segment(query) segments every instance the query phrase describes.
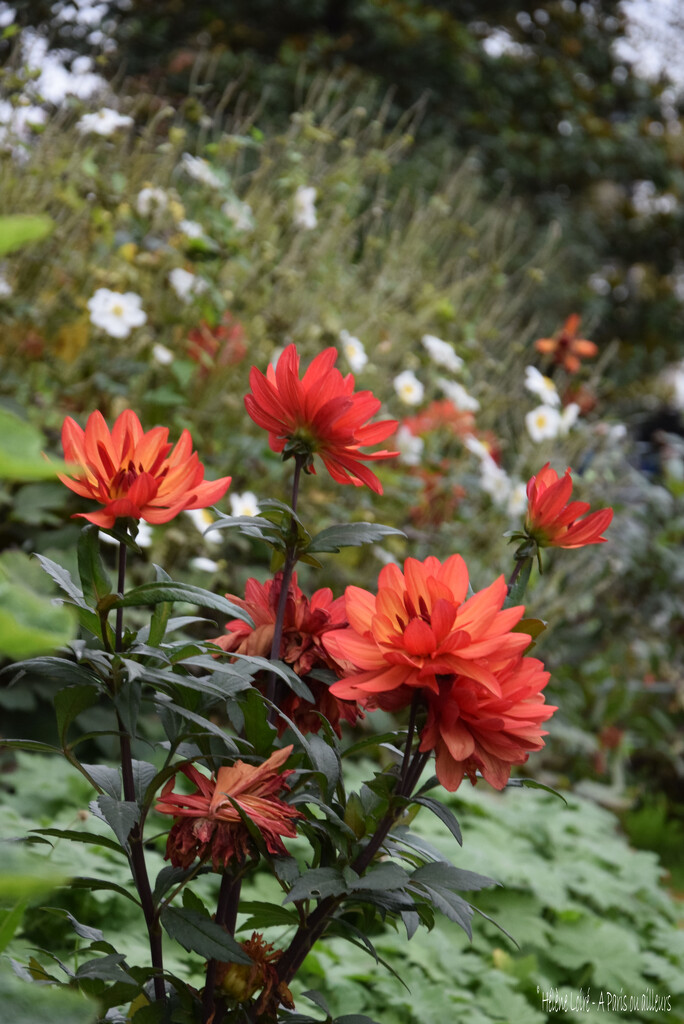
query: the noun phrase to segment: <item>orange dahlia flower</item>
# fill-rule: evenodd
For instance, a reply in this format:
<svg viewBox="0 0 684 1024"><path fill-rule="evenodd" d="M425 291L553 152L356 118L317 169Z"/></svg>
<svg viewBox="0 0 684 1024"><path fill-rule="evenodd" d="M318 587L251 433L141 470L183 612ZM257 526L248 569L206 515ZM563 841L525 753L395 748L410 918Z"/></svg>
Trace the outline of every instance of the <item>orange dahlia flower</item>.
<svg viewBox="0 0 684 1024"><path fill-rule="evenodd" d="M89 417L84 431L70 416L65 419L62 430L62 441L65 460L76 464L71 471L74 478L60 474L59 479L70 489L82 497L92 499L104 506L103 511L76 514L105 529L112 528L118 518L142 519L152 524L167 523L183 510L203 508L216 502L224 495L231 481L230 476L213 481L204 481L204 468L192 446L192 438L185 429L174 448L168 441L168 428L156 427L145 433L137 416L128 409L116 419L111 433L101 413L95 410Z"/></svg>
<svg viewBox="0 0 684 1024"><path fill-rule="evenodd" d="M379 410L381 403L370 391L354 392L354 377L350 374L344 377L334 365L338 354L336 348L328 348L315 357L300 381L299 376L299 355L293 343L282 353L275 369L270 364L265 376L254 366L249 374L252 393L245 396L245 406L250 417L261 427L269 432L269 445L274 452L284 452L284 457L305 456L305 470L314 474L313 455L318 454L335 481L343 484L366 485L377 493L382 493L382 487L376 475L362 462L397 456L397 451L362 452L361 448L384 440L396 430L397 422L391 419L370 424L366 421Z"/></svg>
<svg viewBox="0 0 684 1024"><path fill-rule="evenodd" d="M572 314L565 322L560 331L552 338L543 338L535 341L535 347L540 353L552 355L555 362L561 365L570 373L576 373L580 369L581 359L594 357L598 352L598 347L594 342L576 337L581 317L577 314Z"/></svg>
<svg viewBox="0 0 684 1024"><path fill-rule="evenodd" d="M421 734L421 750L436 750L438 778L447 789L455 790L466 773L473 779L476 768L497 788L502 787L512 764L525 762L528 750L543 746L538 723L552 714L540 693L549 677L538 660L522 657L531 639L526 633L512 632L525 610L521 607L502 608L508 591L503 575L488 587L468 598L468 572L462 557L454 554L443 563L431 556L423 562L407 558L403 572L395 565L386 566L379 575L377 596L353 586L345 591L349 629L325 634L324 644L335 658L351 662L359 671L332 685L332 692L341 698L356 699L365 706L396 710L409 705L417 692L428 706L428 720Z"/></svg>
<svg viewBox="0 0 684 1024"><path fill-rule="evenodd" d="M561 479L548 463L527 483L528 508L525 526L527 534L535 539L539 547L550 546L572 549L605 542L607 538L600 536L613 519L613 509L609 507L588 514L590 507L589 503L578 501L569 501L572 490L571 471L569 467Z"/></svg>
<svg viewBox="0 0 684 1024"><path fill-rule="evenodd" d="M309 601L297 584L297 575L293 574L288 590L279 656L300 676L305 678L314 698L314 705L288 690L281 702L281 709L304 733L317 732L321 729L321 713L340 737L341 733L340 723L342 719L354 725L359 714L356 702L335 698L326 683L308 675L313 669L327 668L339 676L344 671L324 647L323 638L330 630L343 630L347 625L344 596L333 601L331 589L326 588L316 591ZM244 600L234 595L227 595L231 601L248 612L254 623L254 629L241 620L232 620L226 624L227 634L213 640L227 652L268 657L272 647L277 611L282 585L282 571L274 579L261 584L253 578L247 581ZM279 731L283 732L288 725L279 718Z"/></svg>
<svg viewBox="0 0 684 1024"><path fill-rule="evenodd" d="M180 769L196 787L196 792L189 794L173 792L175 778L171 778L164 787L155 808L159 813L173 815L175 819L167 840L166 857L174 867L188 868L195 859L210 856L215 871L221 866L226 867L231 859L242 863L252 850L252 842L248 830L235 806L236 803L260 831L269 852L278 855L288 855L280 836L296 837L296 829L293 822L304 815L275 795L280 791L289 789L285 781L293 770L279 771L293 750L291 745L276 751L260 765L252 766L238 760L234 765L220 768L215 779L206 777L191 765L183 765Z"/></svg>
<svg viewBox="0 0 684 1024"><path fill-rule="evenodd" d="M273 943L266 943L261 932L253 932L251 938L240 943L241 947L252 959L252 965L229 963L219 963L216 978L216 988L225 996L240 1002L244 1002L251 998L258 990L262 990L256 1009L257 1015L269 1011L275 1012L280 1004L290 1009L295 1009L291 993L285 984L279 982L276 963L282 955L283 950L275 948Z"/></svg>

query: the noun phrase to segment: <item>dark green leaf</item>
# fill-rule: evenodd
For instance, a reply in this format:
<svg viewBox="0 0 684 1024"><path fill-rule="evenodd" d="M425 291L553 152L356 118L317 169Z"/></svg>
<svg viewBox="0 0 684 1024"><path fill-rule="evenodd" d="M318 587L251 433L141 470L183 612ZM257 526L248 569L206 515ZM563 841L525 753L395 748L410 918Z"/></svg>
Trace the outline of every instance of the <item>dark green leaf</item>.
<svg viewBox="0 0 684 1024"><path fill-rule="evenodd" d="M562 800L567 805L567 801L561 793L549 786L533 779L525 778L509 779L505 788L528 788L539 789L547 792Z"/></svg>
<svg viewBox="0 0 684 1024"><path fill-rule="evenodd" d="M124 729L131 735L135 735L141 700L141 686L139 682L126 678L122 683L113 701L120 717Z"/></svg>
<svg viewBox="0 0 684 1024"><path fill-rule="evenodd" d="M410 877L406 871L398 865L388 862L382 863L368 871L364 876L349 882L349 889L354 892L368 890L377 891L401 889L409 882Z"/></svg>
<svg viewBox="0 0 684 1024"><path fill-rule="evenodd" d="M411 802L416 803L429 809L445 824L458 843L462 846L462 836L459 824L453 812L447 807L436 800L425 796L415 796Z"/></svg>
<svg viewBox="0 0 684 1024"><path fill-rule="evenodd" d="M167 866L161 869L158 874L155 883L153 893L153 900L156 905L169 890L182 882L185 878L190 876L194 871L193 867L185 869Z"/></svg>
<svg viewBox="0 0 684 1024"><path fill-rule="evenodd" d="M88 607L84 599L82 592L74 582L69 572L57 563L46 557L36 553L35 555L44 570L73 601L78 606L84 608Z"/></svg>
<svg viewBox="0 0 684 1024"><path fill-rule="evenodd" d="M51 828L44 829L32 829L31 832L42 836L47 836L97 846L115 851L122 854L125 852L120 845L106 836L101 836L94 833L81 832L74 830Z"/></svg>
<svg viewBox="0 0 684 1024"><path fill-rule="evenodd" d="M315 552L339 552L342 547L351 546L361 546L368 543L374 543L387 536L393 535L405 537L404 533L398 529L380 524L359 522L335 525L327 528L313 537L306 549L308 553Z"/></svg>
<svg viewBox="0 0 684 1024"><path fill-rule="evenodd" d="M250 617L243 609L224 598L196 586L174 582L150 582L142 585L128 592L115 603L114 607L122 607L155 605L166 602L184 602L218 611L231 618L239 618L253 628L254 625Z"/></svg>
<svg viewBox="0 0 684 1024"><path fill-rule="evenodd" d="M159 710L161 715L162 710L172 711L184 718L200 727L201 732L208 734L214 735L221 739L227 751L234 754L238 754L238 749L233 741L222 728L203 716L195 713L174 703L159 704Z"/></svg>
<svg viewBox="0 0 684 1024"><path fill-rule="evenodd" d="M132 759L132 768L136 799L140 804L144 803L146 792L150 784L157 774L157 768L153 764L143 761Z"/></svg>
<svg viewBox="0 0 684 1024"><path fill-rule="evenodd" d="M336 750L331 746L320 736L312 733L308 738L308 751L314 770L323 774L326 780L327 786L332 790L336 787L341 775L341 766L339 756Z"/></svg>
<svg viewBox="0 0 684 1024"><path fill-rule="evenodd" d="M296 926L299 922L298 916L295 911L287 909L276 904L256 901L246 901L240 903L240 912L250 915L240 926L240 930L254 931L273 926Z"/></svg>
<svg viewBox="0 0 684 1024"><path fill-rule="evenodd" d="M91 684L68 687L55 694L54 703L57 720L57 725L62 745L66 747L66 738L69 726L80 713L93 705L98 697L98 687Z"/></svg>
<svg viewBox="0 0 684 1024"><path fill-rule="evenodd" d="M70 888L82 888L94 891L105 890L115 892L125 897L135 904L139 907L140 903L134 895L119 884L102 879L83 876L72 878L69 883Z"/></svg>
<svg viewBox="0 0 684 1024"><path fill-rule="evenodd" d="M307 990L301 994L320 1008L326 1014L327 1018L332 1016L329 1006L324 996L316 990Z"/></svg>
<svg viewBox="0 0 684 1024"><path fill-rule="evenodd" d="M309 898L323 899L328 896L336 896L348 892L348 887L341 870L334 867L323 867L308 871L296 881L284 900L283 904Z"/></svg>
<svg viewBox="0 0 684 1024"><path fill-rule="evenodd" d="M163 641L171 615L172 607L172 603L163 602L155 606L151 618L148 642L151 647L158 647Z"/></svg>
<svg viewBox="0 0 684 1024"><path fill-rule="evenodd" d="M125 981L131 984L136 984L135 980L120 966L125 959L125 954L115 953L89 961L81 965L76 972L76 979L93 978L109 981Z"/></svg>
<svg viewBox="0 0 684 1024"><path fill-rule="evenodd" d="M112 593L112 584L101 556L98 526L89 524L81 530L77 551L79 575L85 601L92 606L97 606L100 601Z"/></svg>
<svg viewBox="0 0 684 1024"><path fill-rule="evenodd" d="M110 766L82 764L82 766L97 786L106 793L115 799L120 799L121 793L121 777L118 770Z"/></svg>
<svg viewBox="0 0 684 1024"><path fill-rule="evenodd" d="M3 671L11 671L16 673L11 680L13 685L26 675L31 678L47 679L52 683L73 685L77 683L88 684L99 683L99 679L87 667L79 665L64 658L54 657L37 657L29 660L16 663Z"/></svg>
<svg viewBox="0 0 684 1024"><path fill-rule="evenodd" d="M103 932L99 929L82 924L67 910L62 908L48 907L42 907L41 910L51 913L64 918L68 919L75 932L81 937L91 941L102 941L104 938Z"/></svg>
<svg viewBox="0 0 684 1024"><path fill-rule="evenodd" d="M533 558L528 556L522 559L522 567L518 575L509 592L505 603L506 607L516 606L522 603L524 596L530 577L533 564Z"/></svg>
<svg viewBox="0 0 684 1024"><path fill-rule="evenodd" d="M214 922L210 917L192 910L168 907L162 912L161 921L169 936L190 952L194 952L206 959L216 959L220 961L251 965L252 961L236 941L219 925Z"/></svg>
<svg viewBox="0 0 684 1024"><path fill-rule="evenodd" d="M446 862L442 861L428 864L416 870L413 874L411 880L423 884L436 885L458 891L474 891L499 885L497 881L493 879L468 870L458 868Z"/></svg>
<svg viewBox="0 0 684 1024"><path fill-rule="evenodd" d="M129 801L122 801L115 799L107 794L101 794L94 803L99 807L103 818L110 826L124 848L129 851L128 837L135 824L139 821L140 810L137 804Z"/></svg>
<svg viewBox="0 0 684 1024"><path fill-rule="evenodd" d="M12 907L7 910L0 908L0 952L4 951L11 941L22 922L27 903L25 900L20 900Z"/></svg>
<svg viewBox="0 0 684 1024"><path fill-rule="evenodd" d="M52 746L49 744L38 741L26 739L8 739L2 738L2 746L6 748L30 751L35 753L56 754L63 755L63 749Z"/></svg>

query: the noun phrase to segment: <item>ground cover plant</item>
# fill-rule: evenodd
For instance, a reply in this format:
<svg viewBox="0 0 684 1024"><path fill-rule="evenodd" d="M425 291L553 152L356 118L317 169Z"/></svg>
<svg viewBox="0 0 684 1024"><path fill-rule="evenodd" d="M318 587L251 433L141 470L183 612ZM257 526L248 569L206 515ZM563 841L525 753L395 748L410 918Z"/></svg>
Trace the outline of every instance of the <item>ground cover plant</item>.
<svg viewBox="0 0 684 1024"><path fill-rule="evenodd" d="M463 950L464 982L447 990L455 1009L497 1020L512 997L521 1020L551 1012L538 993L625 982L595 948L605 942L630 968L629 992L651 985L676 1008L678 957L675 904L658 888L654 858L635 859L617 839L609 861L626 865L617 883L594 846L608 844L615 819L583 802L569 811L536 793L507 792L502 805L444 795L477 770L496 786L534 748L533 772L556 786L582 775L586 792L620 811L634 838L657 843L676 868L681 760L681 607L670 581L678 571L682 497L675 437L660 437L656 469L635 468L632 440L607 403L605 371L611 355L572 309L550 322L524 312L553 270L554 232L541 250L524 215L510 204L485 202L476 163L446 163L436 190L398 189L393 176L412 146L413 114L390 131L375 100L363 107L334 83L321 83L281 133L263 132L252 114L208 115L197 92L179 112L148 98L36 107L3 135L0 309L3 353L3 486L3 653L15 661L66 643L59 656L12 668L2 676L3 737L54 756L50 765L5 746L9 835L32 835L31 872L15 864L5 887L2 938L24 982L10 996L19 1002L48 982L66 1018L209 1019L283 1016L365 1013L375 1020L416 1011L395 979L384 982L369 945L401 975L408 970L424 1014L437 1013L426 959L454 929L474 927L474 947ZM515 662L529 641L510 702L536 710L523 738L486 690L494 647ZM466 666L449 617L481 606L482 648ZM397 611L400 638L384 633L385 668L369 640L378 602ZM469 905L493 917L519 940L514 924L539 918L539 937L520 952ZM584 821L589 878L573 874L563 857L579 833ZM79 881L46 898L45 865L75 874ZM430 684L416 661L433 642L446 662ZM40 449L82 465L56 480ZM480 868L508 889L470 894ZM15 111L22 113L31 83L10 81ZM524 630L508 630L530 577ZM625 899L634 864L644 877L636 904ZM607 504L618 508L604 546L607 515L582 515ZM72 763L73 783L54 768L61 748ZM471 826L483 835L475 860L466 861ZM333 406L321 408L319 390L335 379ZM488 847L512 851L506 864L485 859ZM465 573L453 552L463 554L477 602L464 591ZM638 584L644 613L635 623L630 595ZM49 575L67 603L47 605ZM615 928L634 929L634 940L615 944ZM362 778L357 760L370 751L375 759ZM457 851L458 818L465 827L466 852ZM423 761L434 753L440 789ZM339 385L334 360L356 383ZM524 880L516 874L515 849L525 861ZM96 999L74 1005L72 988ZM391 689L378 696L373 672Z"/></svg>

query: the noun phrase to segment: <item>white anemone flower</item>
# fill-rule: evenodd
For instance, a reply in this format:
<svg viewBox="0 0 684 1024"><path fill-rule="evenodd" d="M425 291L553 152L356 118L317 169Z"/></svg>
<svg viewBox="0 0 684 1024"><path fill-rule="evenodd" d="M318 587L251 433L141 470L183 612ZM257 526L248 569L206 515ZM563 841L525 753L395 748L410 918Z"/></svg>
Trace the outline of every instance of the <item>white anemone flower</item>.
<svg viewBox="0 0 684 1024"><path fill-rule="evenodd" d="M489 446L473 435L467 435L463 440L463 444L471 453L475 455L481 460L485 460L491 458L491 452Z"/></svg>
<svg viewBox="0 0 684 1024"><path fill-rule="evenodd" d="M441 366L453 372L457 372L462 369L464 363L462 358L457 355L451 344L433 335L427 334L422 337L421 341L424 347L436 365Z"/></svg>
<svg viewBox="0 0 684 1024"><path fill-rule="evenodd" d="M408 405L415 406L422 402L424 395L424 386L418 379L412 370L405 370L394 378L393 384L395 390L401 401Z"/></svg>
<svg viewBox="0 0 684 1024"><path fill-rule="evenodd" d="M518 481L512 484L509 495L507 505L507 512L512 517L517 517L521 515L526 511L528 503L526 488L526 482Z"/></svg>
<svg viewBox="0 0 684 1024"><path fill-rule="evenodd" d="M205 233L201 224L195 221L184 219L179 222L178 227L181 232L188 238L192 239L196 239L204 237Z"/></svg>
<svg viewBox="0 0 684 1024"><path fill-rule="evenodd" d="M132 328L140 326L146 323L147 317L141 306L142 300L140 296L133 292L121 293L105 288L98 288L87 304L91 322L114 338L124 338L128 337Z"/></svg>
<svg viewBox="0 0 684 1024"><path fill-rule="evenodd" d="M140 190L136 199L136 208L139 214L144 217L149 217L152 213L164 211L168 205L168 195L163 189L153 186L149 186Z"/></svg>
<svg viewBox="0 0 684 1024"><path fill-rule="evenodd" d="M210 545L217 545L221 543L220 531L214 529L205 535L205 531L215 522L215 517L209 509L204 508L202 509L186 509L185 513L191 520L199 532L203 535L203 539Z"/></svg>
<svg viewBox="0 0 684 1024"><path fill-rule="evenodd" d="M183 302L190 303L193 298L201 294L207 290L207 283L201 278L183 268L177 267L170 271L168 277L170 283L177 297Z"/></svg>
<svg viewBox="0 0 684 1024"><path fill-rule="evenodd" d="M198 556L191 559L189 563L190 567L196 570L209 573L215 573L220 567L219 563L213 560L203 556Z"/></svg>
<svg viewBox="0 0 684 1024"><path fill-rule="evenodd" d="M401 425L398 430L395 439L396 448L399 450L399 461L406 465L413 466L420 465L424 448L424 440L420 437L414 435L408 427Z"/></svg>
<svg viewBox="0 0 684 1024"><path fill-rule="evenodd" d="M225 201L220 209L222 213L232 224L236 231L251 231L254 226L254 219L252 210L249 204L234 197Z"/></svg>
<svg viewBox="0 0 684 1024"><path fill-rule="evenodd" d="M83 133L93 133L105 137L111 136L117 129L127 127L133 124L133 118L128 115L123 115L110 108L102 107L99 111L82 116L76 125L77 130Z"/></svg>
<svg viewBox="0 0 684 1024"><path fill-rule="evenodd" d="M155 343L152 350L154 361L162 366L166 366L172 364L175 357L173 352L165 346L160 343Z"/></svg>
<svg viewBox="0 0 684 1024"><path fill-rule="evenodd" d="M577 403L570 403L563 408L560 415L559 432L559 436L565 436L576 423L581 409Z"/></svg>
<svg viewBox="0 0 684 1024"><path fill-rule="evenodd" d="M299 186L295 192L294 203L293 223L298 227L308 230L315 228L317 225L317 214L315 206L315 202L317 194L316 188L311 186Z"/></svg>
<svg viewBox="0 0 684 1024"><path fill-rule="evenodd" d="M13 293L12 287L7 279L4 274L0 271L0 300L4 298L10 297Z"/></svg>
<svg viewBox="0 0 684 1024"><path fill-rule="evenodd" d="M346 359L354 373L360 372L368 362L368 358L363 344L358 337L351 335L348 331L344 329L340 331L339 337L342 345L342 349Z"/></svg>
<svg viewBox="0 0 684 1024"><path fill-rule="evenodd" d="M505 470L497 464L493 458L482 459L480 466L480 486L492 499L498 505L504 505L508 502L511 490L511 481Z"/></svg>
<svg viewBox="0 0 684 1024"><path fill-rule="evenodd" d="M188 153L184 153L181 159L181 165L188 175L195 180L212 188L219 189L224 186L221 180L212 168L208 161L200 157L193 156Z"/></svg>
<svg viewBox="0 0 684 1024"><path fill-rule="evenodd" d="M440 388L459 410L475 412L480 409L480 403L475 397L471 396L463 386L456 382L450 381L445 378L439 378L437 382Z"/></svg>
<svg viewBox="0 0 684 1024"><path fill-rule="evenodd" d="M553 381L548 377L542 374L539 370L532 366L526 366L526 372L525 385L526 389L541 398L544 403L551 406L560 406L560 397Z"/></svg>
<svg viewBox="0 0 684 1024"><path fill-rule="evenodd" d="M231 515L236 516L255 516L259 515L258 499L252 491L247 491L242 493L230 494L229 497L231 508Z"/></svg>
<svg viewBox="0 0 684 1024"><path fill-rule="evenodd" d="M559 411L550 406L542 404L526 414L525 423L531 439L536 443L557 437L560 431L561 417Z"/></svg>

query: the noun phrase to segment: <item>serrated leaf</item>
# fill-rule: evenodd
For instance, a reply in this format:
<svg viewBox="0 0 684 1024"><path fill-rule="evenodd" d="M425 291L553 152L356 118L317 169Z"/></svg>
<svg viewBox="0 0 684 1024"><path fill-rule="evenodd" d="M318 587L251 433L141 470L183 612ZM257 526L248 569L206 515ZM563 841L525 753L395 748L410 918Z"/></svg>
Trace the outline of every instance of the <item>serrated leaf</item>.
<svg viewBox="0 0 684 1024"><path fill-rule="evenodd" d="M66 687L55 695L54 703L57 720L57 727L62 745L66 747L66 738L69 726L80 713L93 705L98 697L98 687L91 684Z"/></svg>
<svg viewBox="0 0 684 1024"><path fill-rule="evenodd" d="M350 891L389 891L403 888L410 881L410 877L406 871L398 865L389 862L380 864L372 868L361 877L349 882Z"/></svg>
<svg viewBox="0 0 684 1024"><path fill-rule="evenodd" d="M52 560L40 554L36 553L34 556L39 562L43 569L72 600L77 605L84 608L88 607L84 600L82 591L74 582L69 571Z"/></svg>
<svg viewBox="0 0 684 1024"><path fill-rule="evenodd" d="M157 770L156 766L148 762L132 759L132 764L133 778L136 798L138 802L143 804L146 792L150 784L157 774Z"/></svg>
<svg viewBox="0 0 684 1024"><path fill-rule="evenodd" d="M89 524L82 529L77 547L77 551L79 575L84 598L87 603L92 606L97 606L101 600L112 594L112 585L101 555L98 526Z"/></svg>
<svg viewBox="0 0 684 1024"><path fill-rule="evenodd" d="M140 819L140 810L137 804L130 801L121 801L114 798L105 793L100 795L95 802L99 808L105 821L109 824L122 846L129 851L128 838L132 829Z"/></svg>
<svg viewBox="0 0 684 1024"><path fill-rule="evenodd" d="M194 867L184 869L170 866L166 866L161 869L156 878L153 891L153 900L156 905L161 899L170 889L179 884L187 877L194 873Z"/></svg>
<svg viewBox="0 0 684 1024"><path fill-rule="evenodd" d="M163 704L159 704L158 708L161 715L163 710L172 711L191 722L199 726L204 733L214 735L221 739L225 746L228 752L235 754L239 752L237 747L234 743L222 728L203 716L195 713L174 703L170 702Z"/></svg>
<svg viewBox="0 0 684 1024"><path fill-rule="evenodd" d="M147 583L127 592L124 596L116 601L113 607L152 606L166 602L184 602L218 611L230 618L238 618L254 629L254 624L249 615L243 609L224 598L198 587L188 584L164 581Z"/></svg>
<svg viewBox="0 0 684 1024"><path fill-rule="evenodd" d="M416 870L411 877L412 882L419 882L423 884L436 885L453 890L466 891L476 891L481 889L500 885L497 881L486 876L467 870L458 868L444 861L427 864Z"/></svg>
<svg viewBox="0 0 684 1024"><path fill-rule="evenodd" d="M110 981L125 981L133 985L137 985L134 978L123 969L121 965L125 960L125 954L116 953L88 961L81 965L76 972L76 979L92 978Z"/></svg>
<svg viewBox="0 0 684 1024"><path fill-rule="evenodd" d="M298 916L294 910L289 910L282 906L276 904L257 901L245 901L240 903L240 912L251 916L240 925L240 930L259 930L272 926L297 926L299 922Z"/></svg>
<svg viewBox="0 0 684 1024"><path fill-rule="evenodd" d="M413 797L412 802L428 808L443 822L460 845L462 846L462 836L459 824L453 812L447 807L438 801L432 798L418 795Z"/></svg>
<svg viewBox="0 0 684 1024"><path fill-rule="evenodd" d="M219 925L209 917L192 910L169 907L162 912L161 921L169 936L190 952L194 952L208 960L215 959L220 961L251 965L252 961L236 941Z"/></svg>
<svg viewBox="0 0 684 1024"><path fill-rule="evenodd" d="M41 910L67 919L76 933L81 937L91 941L100 941L104 940L103 932L99 929L85 925L80 922L66 909L53 907L47 907L43 906Z"/></svg>
<svg viewBox="0 0 684 1024"><path fill-rule="evenodd" d="M402 531L392 527L374 523L359 522L335 525L327 528L313 537L306 549L307 553L320 552L339 552L342 547L353 546L360 546L370 543L374 543L389 535L405 537L406 536Z"/></svg>
<svg viewBox="0 0 684 1024"><path fill-rule="evenodd" d="M332 747L320 736L312 733L308 738L308 750L314 771L322 773L326 779L327 787L332 790L336 787L341 775L341 766L339 756L336 750Z"/></svg>
<svg viewBox="0 0 684 1024"><path fill-rule="evenodd" d="M283 901L283 906L287 903L309 898L322 899L328 896L337 896L348 892L348 887L341 870L334 867L323 867L307 871L304 875L297 879Z"/></svg>
<svg viewBox="0 0 684 1024"><path fill-rule="evenodd" d="M99 765L91 765L83 763L82 766L98 787L115 799L120 799L121 793L121 777L119 771L111 766Z"/></svg>

